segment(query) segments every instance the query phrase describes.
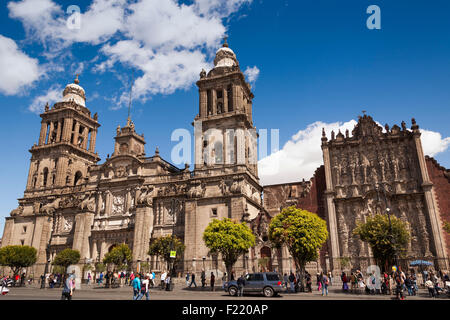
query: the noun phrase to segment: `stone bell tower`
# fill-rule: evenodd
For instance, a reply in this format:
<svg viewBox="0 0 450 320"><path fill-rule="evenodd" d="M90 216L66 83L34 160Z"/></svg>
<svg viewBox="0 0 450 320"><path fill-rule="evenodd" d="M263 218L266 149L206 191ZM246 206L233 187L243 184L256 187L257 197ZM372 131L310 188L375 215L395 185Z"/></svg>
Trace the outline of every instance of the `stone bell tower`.
<svg viewBox="0 0 450 320"><path fill-rule="evenodd" d="M200 74L200 79L197 83L199 90L199 112L194 121L195 131L195 169L226 167L238 165L244 165L257 179L257 135L252 119L252 100L254 96L251 90L250 84L246 82L235 54L229 47L225 39L223 45L217 50L213 68L207 75L204 69Z"/></svg>
<svg viewBox="0 0 450 320"><path fill-rule="evenodd" d="M92 118L90 110L85 106L85 90L79 85L78 74L73 83L68 84L64 89L62 101L55 103L51 109L47 102L44 113L40 115L42 119L39 140L30 150L32 156L25 194L43 189L79 185L87 175L88 166L94 164L100 160L97 153L95 153L95 147L97 131L100 125L97 121L97 113Z"/></svg>

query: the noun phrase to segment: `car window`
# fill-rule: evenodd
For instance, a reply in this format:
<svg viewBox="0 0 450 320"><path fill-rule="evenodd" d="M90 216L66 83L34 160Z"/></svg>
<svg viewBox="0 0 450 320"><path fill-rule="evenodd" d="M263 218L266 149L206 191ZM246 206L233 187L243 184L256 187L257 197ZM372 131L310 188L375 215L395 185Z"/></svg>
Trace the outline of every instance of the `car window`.
<svg viewBox="0 0 450 320"><path fill-rule="evenodd" d="M278 274L266 274L267 281L279 281L280 279Z"/></svg>
<svg viewBox="0 0 450 320"><path fill-rule="evenodd" d="M246 280L249 281L263 281L263 275L261 274L248 274Z"/></svg>

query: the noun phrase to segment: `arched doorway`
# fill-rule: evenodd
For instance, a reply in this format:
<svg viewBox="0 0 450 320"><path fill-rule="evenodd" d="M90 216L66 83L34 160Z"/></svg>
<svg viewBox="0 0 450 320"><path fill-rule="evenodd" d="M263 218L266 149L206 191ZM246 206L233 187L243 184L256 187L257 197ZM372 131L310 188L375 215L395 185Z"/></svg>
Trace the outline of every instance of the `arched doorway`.
<svg viewBox="0 0 450 320"><path fill-rule="evenodd" d="M258 264L261 271L265 272L270 271L272 271L272 267L271 250L269 247L265 246L261 248L260 253L260 259L258 260Z"/></svg>

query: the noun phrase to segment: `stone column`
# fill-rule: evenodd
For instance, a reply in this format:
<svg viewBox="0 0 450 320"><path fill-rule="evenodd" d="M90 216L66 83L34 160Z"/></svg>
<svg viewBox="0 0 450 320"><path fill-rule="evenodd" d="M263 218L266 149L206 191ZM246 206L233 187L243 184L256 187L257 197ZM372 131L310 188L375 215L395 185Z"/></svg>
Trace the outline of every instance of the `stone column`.
<svg viewBox="0 0 450 320"><path fill-rule="evenodd" d="M77 145L78 140L79 132L80 123L77 121L76 120L74 135L73 144L76 145Z"/></svg>
<svg viewBox="0 0 450 320"><path fill-rule="evenodd" d="M322 146L324 163L326 184L325 199L326 210L330 236L329 240L331 252L329 252L330 257L332 265L332 269L336 270L339 269L339 262L338 258L340 257L339 244L339 240L338 235L336 214L334 202L334 193L332 179L329 150L327 143L323 140Z"/></svg>
<svg viewBox="0 0 450 320"><path fill-rule="evenodd" d="M207 92L206 90L202 90L198 92L200 97L199 100L199 109L200 117L206 117L207 115Z"/></svg>
<svg viewBox="0 0 450 320"><path fill-rule="evenodd" d="M212 114L215 115L217 114L217 97L216 90L214 89L211 90L212 102Z"/></svg>
<svg viewBox="0 0 450 320"><path fill-rule="evenodd" d="M39 140L38 145L40 146L45 144L45 141L47 133L48 126L47 122L42 121L44 122L41 123L41 127Z"/></svg>
<svg viewBox="0 0 450 320"><path fill-rule="evenodd" d="M48 137L47 143L50 143L50 140L54 130L54 125L53 121L50 121L50 127Z"/></svg>
<svg viewBox="0 0 450 320"><path fill-rule="evenodd" d="M233 105L234 110L239 111L242 109L241 106L241 101L239 101L239 93L238 95L239 88L238 86L233 84L232 87Z"/></svg>
<svg viewBox="0 0 450 320"><path fill-rule="evenodd" d="M26 189L30 189L32 186L32 182L34 173L36 169L35 168L35 162L32 160L30 163L29 172L28 174L27 185Z"/></svg>
<svg viewBox="0 0 450 320"><path fill-rule="evenodd" d="M198 259L197 253L197 249L198 241L200 241L201 234L197 234L196 225L197 227L197 205L196 200L187 200L185 203L185 236L184 243L186 247L184 254L185 265L185 269L189 269L190 272L196 267L194 259Z"/></svg>
<svg viewBox="0 0 450 320"><path fill-rule="evenodd" d="M56 169L56 182L55 182L57 186L65 186L66 181L65 179L67 166L68 164L68 160L66 157L62 156L60 156L58 161Z"/></svg>
<svg viewBox="0 0 450 320"><path fill-rule="evenodd" d="M91 250L91 254L90 258L95 262L98 256L97 241L98 240L91 240L92 242Z"/></svg>
<svg viewBox="0 0 450 320"><path fill-rule="evenodd" d="M65 142L70 142L71 134L72 134L73 118L65 118L64 121L64 130L62 136L62 141Z"/></svg>
<svg viewBox="0 0 450 320"><path fill-rule="evenodd" d="M139 204L136 211L133 247L133 260L134 262L138 260L144 261L148 251L151 234L153 227L153 206L146 204Z"/></svg>
<svg viewBox="0 0 450 320"><path fill-rule="evenodd" d="M2 247L13 244L12 243L12 239L14 227L14 218L12 217L6 217L5 225L4 229L3 234L1 245L0 247Z"/></svg>
<svg viewBox="0 0 450 320"><path fill-rule="evenodd" d="M89 151L93 153L95 152L96 141L97 129L93 129L95 130L92 130L89 144Z"/></svg>
<svg viewBox="0 0 450 320"><path fill-rule="evenodd" d="M101 213L102 203L103 200L102 197L102 193L101 191L97 193L97 199L96 214L98 217Z"/></svg>
<svg viewBox="0 0 450 320"><path fill-rule="evenodd" d="M228 112L228 100L226 87L222 90L223 94L222 92L223 98L223 104L224 112Z"/></svg>
<svg viewBox="0 0 450 320"><path fill-rule="evenodd" d="M108 189L106 192L105 207L104 215L109 215L111 211L111 203L112 205L111 193Z"/></svg>
<svg viewBox="0 0 450 320"><path fill-rule="evenodd" d="M235 131L237 138L237 164L244 164L246 163L245 154L245 134L243 129L239 128Z"/></svg>
<svg viewBox="0 0 450 320"><path fill-rule="evenodd" d="M89 132L89 128L85 127L83 131L83 139L84 137L83 141L82 148L86 150L88 149L88 144Z"/></svg>
<svg viewBox="0 0 450 320"><path fill-rule="evenodd" d="M58 120L57 134L56 138L56 142L60 142L62 131L62 120Z"/></svg>
<svg viewBox="0 0 450 320"><path fill-rule="evenodd" d="M203 148L203 144L202 140L203 136L202 126L202 122L201 120L198 120L194 121L194 134L195 144L194 142L195 148L194 152L195 162L195 169L200 168L203 166L203 151L202 153Z"/></svg>
<svg viewBox="0 0 450 320"><path fill-rule="evenodd" d="M46 215L36 216L32 241L32 247L36 248L37 252L37 256L36 265L40 265L35 271L36 273L41 274L43 273L45 266L47 262L47 254L46 250L47 246L51 241L50 237L52 225L53 223L53 219ZM37 270L41 268L43 270Z"/></svg>
<svg viewBox="0 0 450 320"><path fill-rule="evenodd" d="M414 138L420 169L422 180L422 188L424 192L424 196L427 209L429 216L432 231L436 257L438 258L438 265L441 270L447 270L449 266L448 258L446 252L446 246L443 237L438 205L437 207L435 198L436 199L433 188L433 184L430 180L427 169L422 146L420 138L421 134L418 127L413 128Z"/></svg>

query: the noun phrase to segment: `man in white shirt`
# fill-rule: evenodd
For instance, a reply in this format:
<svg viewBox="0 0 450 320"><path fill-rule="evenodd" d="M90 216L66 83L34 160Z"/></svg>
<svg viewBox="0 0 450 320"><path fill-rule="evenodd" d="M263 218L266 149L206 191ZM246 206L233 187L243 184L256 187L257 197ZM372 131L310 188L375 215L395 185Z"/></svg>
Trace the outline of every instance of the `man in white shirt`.
<svg viewBox="0 0 450 320"><path fill-rule="evenodd" d="M167 276L167 272L165 270L161 275L161 290L164 290L165 286L165 281Z"/></svg>

